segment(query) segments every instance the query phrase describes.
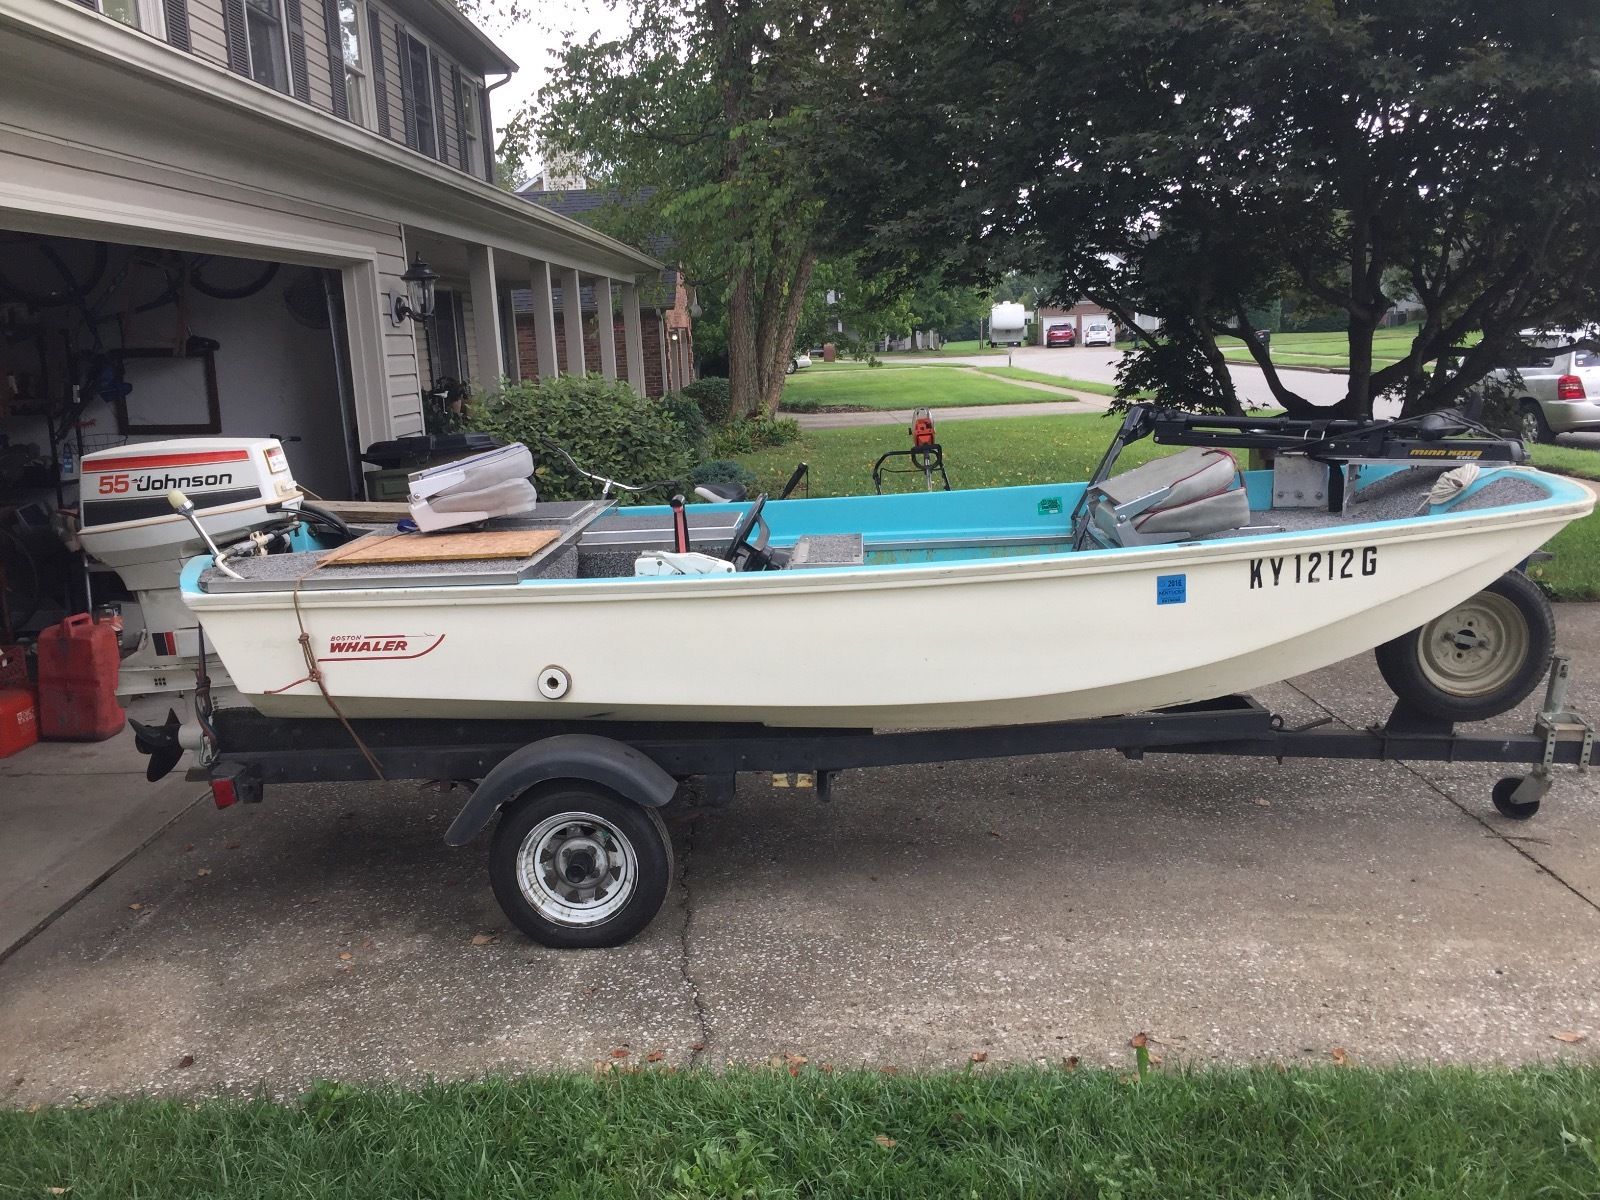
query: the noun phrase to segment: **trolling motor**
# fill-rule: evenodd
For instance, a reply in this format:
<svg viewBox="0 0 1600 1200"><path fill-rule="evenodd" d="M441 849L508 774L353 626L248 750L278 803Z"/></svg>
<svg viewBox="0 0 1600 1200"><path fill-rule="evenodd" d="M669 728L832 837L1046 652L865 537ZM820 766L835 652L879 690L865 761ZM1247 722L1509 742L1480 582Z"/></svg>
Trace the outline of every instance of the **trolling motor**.
<svg viewBox="0 0 1600 1200"><path fill-rule="evenodd" d="M875 493L882 495L883 475L896 473L923 474L927 491L934 491L934 475L936 471L946 491L952 490L944 465L942 447L937 440L931 412L927 407L914 410L912 424L909 430L912 440L912 448L886 452L877 459L872 471ZM910 461L910 466L902 468L885 467L889 459L905 457Z"/></svg>

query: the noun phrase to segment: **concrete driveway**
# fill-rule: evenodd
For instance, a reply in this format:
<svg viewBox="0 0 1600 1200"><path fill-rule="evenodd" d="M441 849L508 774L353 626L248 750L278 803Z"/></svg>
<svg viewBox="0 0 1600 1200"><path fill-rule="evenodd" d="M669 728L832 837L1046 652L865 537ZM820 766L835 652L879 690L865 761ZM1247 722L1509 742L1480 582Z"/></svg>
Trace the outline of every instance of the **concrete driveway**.
<svg viewBox="0 0 1600 1200"><path fill-rule="evenodd" d="M981 1049L993 1061L1127 1062L1126 1038L1148 1029L1167 1062L1327 1061L1336 1046L1357 1061L1501 1061L1590 1056L1600 1040L1600 785L1566 770L1538 818L1520 825L1497 817L1487 801L1492 767L1122 757L1099 754L847 773L828 807L748 776L731 808L671 813L680 880L656 923L630 946L591 953L545 951L508 930L486 887L483 843L450 851L441 837L461 798L402 785L281 788L261 806L193 807L0 968L0 1104L148 1090L298 1089L315 1077L406 1080L591 1064L626 1049L630 1061L717 1065L791 1051L840 1065L956 1066ZM1257 694L1295 722L1330 715L1355 727L1383 716L1389 699L1365 657ZM1563 646L1576 655L1576 703L1600 712L1600 606L1559 607Z"/></svg>

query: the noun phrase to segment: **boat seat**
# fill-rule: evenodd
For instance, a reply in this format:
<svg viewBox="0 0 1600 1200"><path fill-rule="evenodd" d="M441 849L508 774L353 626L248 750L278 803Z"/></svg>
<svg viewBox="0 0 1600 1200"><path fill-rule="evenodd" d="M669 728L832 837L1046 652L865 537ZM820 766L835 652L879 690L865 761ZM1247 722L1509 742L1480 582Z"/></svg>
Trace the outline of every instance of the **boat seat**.
<svg viewBox="0 0 1600 1200"><path fill-rule="evenodd" d="M516 515L534 509L537 494L530 478L535 466L529 448L519 443L463 458L409 475L408 507L412 518L423 532L430 532L484 521L494 517Z"/></svg>
<svg viewBox="0 0 1600 1200"><path fill-rule="evenodd" d="M1251 521L1247 494L1240 481L1237 460L1226 450L1195 447L1152 461L1112 477L1091 488L1088 500L1088 534L1103 547L1146 545L1194 540L1245 526Z"/></svg>

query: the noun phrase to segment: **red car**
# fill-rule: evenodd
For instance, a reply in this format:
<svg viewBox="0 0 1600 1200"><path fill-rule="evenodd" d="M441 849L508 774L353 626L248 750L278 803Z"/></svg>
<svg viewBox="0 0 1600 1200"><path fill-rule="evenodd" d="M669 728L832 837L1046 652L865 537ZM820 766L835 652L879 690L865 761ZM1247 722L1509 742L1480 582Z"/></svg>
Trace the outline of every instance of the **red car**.
<svg viewBox="0 0 1600 1200"><path fill-rule="evenodd" d="M1059 324L1050 326L1046 332L1045 343L1047 347L1074 347L1076 343L1076 330L1072 324Z"/></svg>

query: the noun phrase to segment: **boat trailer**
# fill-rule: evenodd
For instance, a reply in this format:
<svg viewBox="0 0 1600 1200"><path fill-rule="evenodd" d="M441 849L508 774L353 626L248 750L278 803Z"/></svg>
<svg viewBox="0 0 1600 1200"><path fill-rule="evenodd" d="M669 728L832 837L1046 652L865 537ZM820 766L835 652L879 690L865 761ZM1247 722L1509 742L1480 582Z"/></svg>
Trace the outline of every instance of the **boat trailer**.
<svg viewBox="0 0 1600 1200"><path fill-rule="evenodd" d="M829 800L833 775L842 770L1112 749L1136 760L1147 754L1203 754L1253 758L1528 764L1532 770L1500 779L1492 788L1491 803L1505 817L1522 820L1536 814L1558 764L1588 770L1594 743L1594 725L1567 707L1570 661L1554 657L1542 708L1526 733L1471 732L1398 704L1385 722L1365 729L1338 728L1332 716L1295 727L1248 696L1233 696L1146 713L1053 723L950 730L786 729L744 724L422 719L353 720L348 731L336 720L268 718L248 708L218 710L207 723L210 734L187 778L210 784L217 807L262 800L267 785L319 782L457 781L471 794L445 835L448 844L462 847L500 816L490 855L490 881L508 916L534 939L553 946L601 946L622 943L649 923L671 884L670 844L656 811L673 800L684 782L694 780L699 802L718 806L731 800L737 772L769 772L778 786L813 787L819 800ZM160 728L142 728L139 739L156 778L177 761ZM630 903L608 912L607 888L631 871ZM548 904L529 901L548 892Z"/></svg>

